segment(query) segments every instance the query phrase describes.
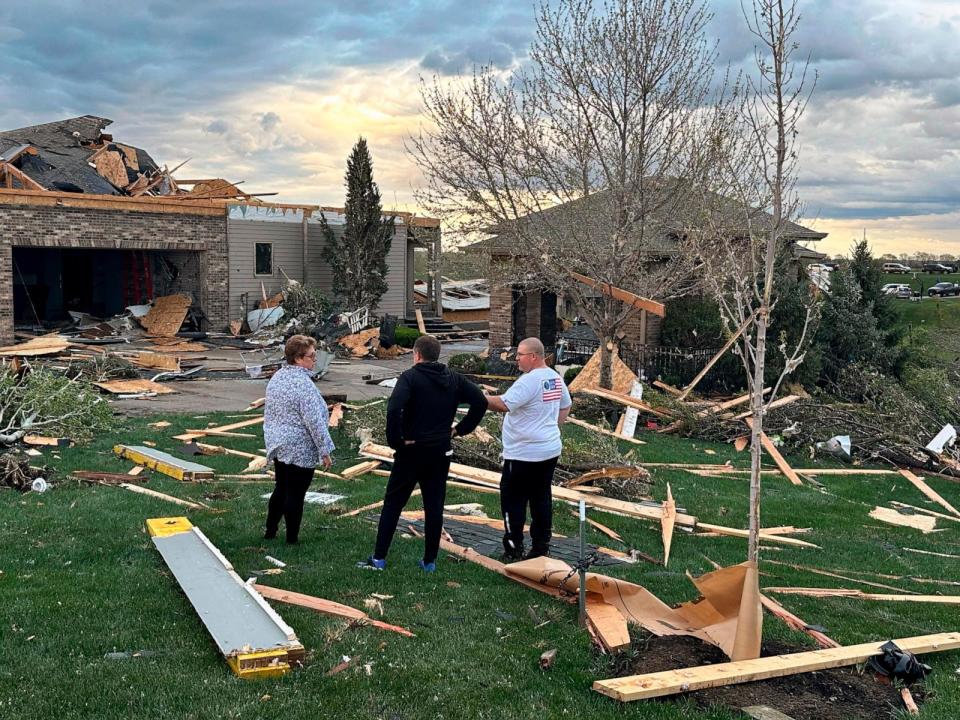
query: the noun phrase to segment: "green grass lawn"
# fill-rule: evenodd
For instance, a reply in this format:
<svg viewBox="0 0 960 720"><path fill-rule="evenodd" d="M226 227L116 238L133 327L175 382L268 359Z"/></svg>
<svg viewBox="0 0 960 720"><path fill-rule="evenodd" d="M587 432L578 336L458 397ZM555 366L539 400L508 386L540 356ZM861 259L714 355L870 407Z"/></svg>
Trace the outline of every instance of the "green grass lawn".
<svg viewBox="0 0 960 720"><path fill-rule="evenodd" d="M187 513L245 578L270 567L266 553L289 563L281 575L261 576L262 582L360 607L372 592L387 594L384 620L411 628L418 637L408 638L323 617L299 607L276 606L307 649L307 665L281 679L247 682L234 677L144 530L145 518L185 514L180 507L111 487L78 485L66 480L44 495L0 491L0 600L4 619L0 649L0 718L152 718L532 718L738 718L724 708L702 713L683 700L619 705L589 689L593 679L610 676L611 659L598 655L576 623L576 609L475 566L441 555L437 574L426 577L414 567L422 548L420 539L397 539L383 574L353 568L371 549L375 528L362 517L338 520L330 510L307 505L299 547L261 540L268 483L185 484L151 473L149 487L185 498L203 499L210 491L226 491L231 498L208 500L215 510ZM822 546L822 550L786 548L764 552L764 558L838 571L872 572L960 581L956 560L904 552L907 547L960 555L960 524L940 520L945 531L931 534L883 525L866 515L873 506L895 499L917 505L930 505L910 484L894 476L821 477L826 490L793 486L782 476L767 479L763 496L763 525L811 526L814 531L801 537ZM843 644L958 630L958 610L946 606L778 596L781 603ZM671 604L695 597L685 573L709 572L711 559L726 566L744 560L745 540L691 536L676 533L669 568L645 564L604 571L640 583ZM668 480L679 505L706 522L746 528L747 484L745 477L703 478L676 471L655 472L655 496L662 500ZM160 431L146 425L155 418L127 420L121 432L47 458L62 474L73 469L125 472L131 464L112 457L112 444L154 440L160 449L177 453L179 443L169 438L183 428L232 421L223 415L166 417L175 425ZM749 462L731 448L647 433L638 455L645 462ZM954 719L960 707L960 652L926 656L933 668L922 718ZM629 546L662 557L659 528L651 523L595 512L591 516L620 532ZM335 511L380 500L385 479L370 475L348 482L322 480L313 485L349 496ZM861 587L837 580L766 563L761 585ZM767 615L764 636L809 648L810 640ZM482 502L491 516L500 517L497 496L450 488L448 502ZM337 435L336 470L358 461L348 427ZM247 462L239 457L215 456L197 459L223 472L239 472ZM951 587L863 577L926 593L951 592ZM573 536L577 529L565 506L556 505L556 531ZM934 479L929 482L953 504L960 505L959 485ZM210 442L255 452L262 441L219 438ZM360 658L357 665L331 678L324 674L345 656ZM556 666L546 673L538 669L539 654L557 647ZM150 651L148 656L120 661L103 657L115 651ZM808 459L792 458L795 467L809 465Z"/></svg>

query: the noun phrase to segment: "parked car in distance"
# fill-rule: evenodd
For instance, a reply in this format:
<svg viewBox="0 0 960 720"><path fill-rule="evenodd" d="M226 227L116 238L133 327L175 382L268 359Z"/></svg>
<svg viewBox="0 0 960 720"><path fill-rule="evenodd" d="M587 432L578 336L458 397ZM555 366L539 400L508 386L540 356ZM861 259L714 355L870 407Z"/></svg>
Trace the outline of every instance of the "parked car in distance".
<svg viewBox="0 0 960 720"><path fill-rule="evenodd" d="M824 263L814 263L807 266L808 272L813 273L831 272L835 269L830 264Z"/></svg>
<svg viewBox="0 0 960 720"><path fill-rule="evenodd" d="M960 295L960 285L949 282L940 282L930 287L927 292L928 296L932 297L937 296L944 297L953 295L954 296Z"/></svg>
<svg viewBox="0 0 960 720"><path fill-rule="evenodd" d="M882 270L883 272L889 274L907 274L912 272L912 270L909 266L895 262L883 263Z"/></svg>
<svg viewBox="0 0 960 720"><path fill-rule="evenodd" d="M919 299L921 294L917 291L915 291L908 285L900 285L893 294L895 298L902 299L911 299L915 297Z"/></svg>
<svg viewBox="0 0 960 720"><path fill-rule="evenodd" d="M923 264L922 271L931 274L938 273L949 274L955 271L951 266L935 262Z"/></svg>
<svg viewBox="0 0 960 720"><path fill-rule="evenodd" d="M896 295L901 290L905 290L912 293L912 289L909 284L897 283L889 283L882 286L881 292L886 295Z"/></svg>

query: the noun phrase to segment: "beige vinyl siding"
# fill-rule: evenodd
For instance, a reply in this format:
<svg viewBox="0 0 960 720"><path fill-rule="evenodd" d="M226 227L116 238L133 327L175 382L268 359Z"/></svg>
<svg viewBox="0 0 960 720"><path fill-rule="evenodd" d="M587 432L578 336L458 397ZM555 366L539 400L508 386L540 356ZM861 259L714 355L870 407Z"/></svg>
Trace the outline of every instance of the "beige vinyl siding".
<svg viewBox="0 0 960 720"><path fill-rule="evenodd" d="M268 297L277 293L283 288L285 280L280 268L293 280L303 281L302 242L302 223L230 219L227 228L229 255L229 311L231 319L240 319L243 315L242 294L248 292L247 311L254 309L258 300L262 297L261 282ZM255 247L256 243L273 243L272 275L255 275Z"/></svg>
<svg viewBox="0 0 960 720"><path fill-rule="evenodd" d="M403 317L405 313L406 282L406 227L398 223L387 259L388 270L387 279L388 289L376 310L378 315L389 314ZM332 291L332 275L329 265L320 257L325 241L320 223L312 219L308 222L309 232L309 275L310 285L316 287L329 296ZM339 236L343 231L343 226L331 224L331 229Z"/></svg>

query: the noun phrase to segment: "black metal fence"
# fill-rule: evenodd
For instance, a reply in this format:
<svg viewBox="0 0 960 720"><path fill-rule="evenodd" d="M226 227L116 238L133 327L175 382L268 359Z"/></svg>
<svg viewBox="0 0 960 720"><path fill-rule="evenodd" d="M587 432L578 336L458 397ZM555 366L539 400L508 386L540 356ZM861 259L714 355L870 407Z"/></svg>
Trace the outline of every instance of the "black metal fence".
<svg viewBox="0 0 960 720"><path fill-rule="evenodd" d="M683 385L692 380L696 375L719 350L719 348L683 348L645 345L623 342L618 344L618 355L625 364L640 377L651 379L663 378L666 382ZM557 364L585 364L601 345L597 340L580 338L559 338L555 350Z"/></svg>

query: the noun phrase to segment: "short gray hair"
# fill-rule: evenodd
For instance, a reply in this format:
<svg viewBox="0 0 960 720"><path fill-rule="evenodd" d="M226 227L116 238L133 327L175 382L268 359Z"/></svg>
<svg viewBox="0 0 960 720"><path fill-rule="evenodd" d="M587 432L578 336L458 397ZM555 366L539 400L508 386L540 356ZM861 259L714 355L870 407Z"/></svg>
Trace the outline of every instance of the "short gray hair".
<svg viewBox="0 0 960 720"><path fill-rule="evenodd" d="M518 352L520 348L526 346L528 352L538 354L536 355L544 356L545 350L543 343L536 337L530 337L521 341L518 346Z"/></svg>

